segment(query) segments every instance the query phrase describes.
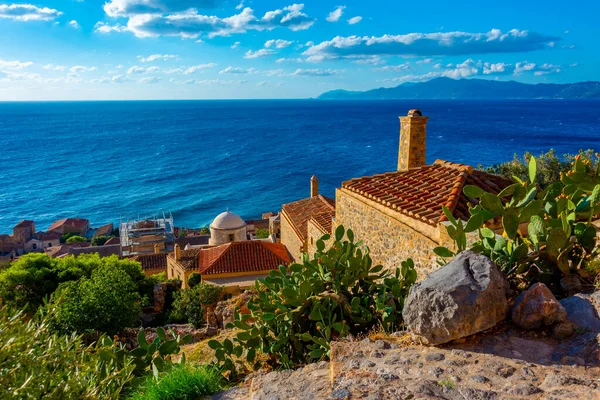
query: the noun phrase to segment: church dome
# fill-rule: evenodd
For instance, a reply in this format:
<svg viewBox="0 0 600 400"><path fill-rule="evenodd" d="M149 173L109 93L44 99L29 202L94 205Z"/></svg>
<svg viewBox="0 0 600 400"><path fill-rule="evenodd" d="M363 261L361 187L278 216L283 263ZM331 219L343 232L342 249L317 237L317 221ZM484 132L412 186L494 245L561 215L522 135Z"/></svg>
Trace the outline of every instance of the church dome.
<svg viewBox="0 0 600 400"><path fill-rule="evenodd" d="M218 215L211 224L211 228L225 230L230 230L242 228L246 226L246 224L238 214L227 211Z"/></svg>

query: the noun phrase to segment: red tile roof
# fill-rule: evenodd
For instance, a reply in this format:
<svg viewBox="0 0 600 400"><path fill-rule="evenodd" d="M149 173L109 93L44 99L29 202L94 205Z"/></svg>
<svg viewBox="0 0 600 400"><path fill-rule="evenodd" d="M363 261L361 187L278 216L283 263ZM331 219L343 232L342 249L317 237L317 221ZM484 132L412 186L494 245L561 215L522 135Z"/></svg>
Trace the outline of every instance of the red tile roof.
<svg viewBox="0 0 600 400"><path fill-rule="evenodd" d="M37 234L36 233L35 237L42 241L47 241L58 240L61 238L61 234L58 232L41 232Z"/></svg>
<svg viewBox="0 0 600 400"><path fill-rule="evenodd" d="M75 227L81 229L85 227L87 225L89 225L89 221L87 219L73 218L65 218L67 219L58 220L53 223L48 230L49 231L60 228L63 225Z"/></svg>
<svg viewBox="0 0 600 400"><path fill-rule="evenodd" d="M16 223L15 228L19 228L23 227L34 226L34 221L30 220L21 220L17 225Z"/></svg>
<svg viewBox="0 0 600 400"><path fill-rule="evenodd" d="M104 245L109 245L120 244L120 238L118 237L112 237L106 241Z"/></svg>
<svg viewBox="0 0 600 400"><path fill-rule="evenodd" d="M108 223L110 224L106 224L98 228L97 229L94 234L94 237L103 236L110 236L114 228L112 223Z"/></svg>
<svg viewBox="0 0 600 400"><path fill-rule="evenodd" d="M167 253L161 253L157 254L137 255L131 259L140 262L143 270L158 270L165 269L166 271L167 265Z"/></svg>
<svg viewBox="0 0 600 400"><path fill-rule="evenodd" d="M199 272L203 275L230 273L251 272L256 272L277 269L281 264L286 266L292 262L291 257L283 244L258 241L242 241L240 242L234 242L212 248L202 249L199 255Z"/></svg>
<svg viewBox="0 0 600 400"><path fill-rule="evenodd" d="M307 222L313 215L315 216L320 215L320 219L324 221L326 220L325 213L329 214L332 219L335 215L335 200L321 195L319 195L312 197L282 205L282 213L290 222L296 233L303 242L307 237Z"/></svg>
<svg viewBox="0 0 600 400"><path fill-rule="evenodd" d="M310 220L324 233L328 234L332 234L332 229L333 219L336 213L331 211L326 211L326 212L315 214L313 214Z"/></svg>
<svg viewBox="0 0 600 400"><path fill-rule="evenodd" d="M468 185L476 185L489 192L496 194L513 182L508 179L481 171L474 171L472 167L440 160L436 160L434 164L411 169L406 171L400 171L353 179L342 183L342 188L354 192L413 218L434 226L447 219L442 210L442 204L452 210L455 217L466 219L469 215L468 204L477 204L477 200L466 197L463 193L463 186Z"/></svg>

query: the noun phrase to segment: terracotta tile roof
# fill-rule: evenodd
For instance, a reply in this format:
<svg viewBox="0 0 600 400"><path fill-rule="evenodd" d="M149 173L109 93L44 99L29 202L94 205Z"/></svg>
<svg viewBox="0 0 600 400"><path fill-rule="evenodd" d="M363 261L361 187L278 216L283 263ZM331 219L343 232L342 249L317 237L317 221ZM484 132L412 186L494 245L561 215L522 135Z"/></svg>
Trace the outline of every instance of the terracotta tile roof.
<svg viewBox="0 0 600 400"><path fill-rule="evenodd" d="M107 257L113 255L121 256L121 245L116 245L102 246L76 247L73 247L69 249L68 253L73 255L78 256L82 254L97 254L101 257Z"/></svg>
<svg viewBox="0 0 600 400"><path fill-rule="evenodd" d="M290 221L296 233L303 242L307 237L307 223L311 216L326 213L330 213L333 219L335 212L335 200L321 195L319 195L312 197L282 205L282 212Z"/></svg>
<svg viewBox="0 0 600 400"><path fill-rule="evenodd" d="M476 185L487 191L496 194L505 187L513 183L508 179L481 171L474 171L473 167L437 160L434 164L411 169L407 171L399 171L353 179L342 183L342 188L349 190L409 216L413 218L434 226L447 219L442 210L442 204L453 211L454 216L465 219L469 216L468 203L476 204L477 200L468 198L463 193L463 186L468 185Z"/></svg>
<svg viewBox="0 0 600 400"><path fill-rule="evenodd" d="M239 242L234 242L212 248L202 249L199 255L200 273L204 275L243 272L253 272L277 269L281 265L287 265L292 262L291 258L285 246L278 243L274 243L258 241L243 241Z"/></svg>
<svg viewBox="0 0 600 400"><path fill-rule="evenodd" d="M118 237L113 237L106 241L104 245L109 245L120 244L120 238Z"/></svg>
<svg viewBox="0 0 600 400"><path fill-rule="evenodd" d="M24 227L34 226L34 221L30 220L21 220L17 225L16 223L15 228L19 228Z"/></svg>
<svg viewBox="0 0 600 400"><path fill-rule="evenodd" d="M110 223L97 228L97 229L94 234L94 237L103 236L110 236L114 228L112 223Z"/></svg>
<svg viewBox="0 0 600 400"><path fill-rule="evenodd" d="M179 245L181 249L186 249L184 248L188 245L193 246L201 245L205 245L209 243L210 235L198 235L194 236L188 236L181 238L177 238L175 239L175 243Z"/></svg>
<svg viewBox="0 0 600 400"><path fill-rule="evenodd" d="M39 232L34 235L34 237L41 241L46 241L59 240L61 236L62 235L58 232Z"/></svg>
<svg viewBox="0 0 600 400"><path fill-rule="evenodd" d="M335 212L331 211L326 211L326 212L315 214L313 214L310 220L324 233L331 234L332 232L332 223L335 216Z"/></svg>
<svg viewBox="0 0 600 400"><path fill-rule="evenodd" d="M75 227L81 229L85 227L87 225L89 225L89 221L87 219L75 218L65 218L67 219L58 220L53 223L48 230L49 231L60 228L60 227L65 225Z"/></svg>
<svg viewBox="0 0 600 400"><path fill-rule="evenodd" d="M181 259L176 262L181 264L184 270L198 270L199 262L199 255L201 249L195 248L196 249L180 250ZM169 254L174 260L174 253L169 253Z"/></svg>
<svg viewBox="0 0 600 400"><path fill-rule="evenodd" d="M165 269L166 271L167 265L167 253L161 253L157 254L137 255L131 259L140 262L143 270L160 270Z"/></svg>
<svg viewBox="0 0 600 400"><path fill-rule="evenodd" d="M90 243L73 243L69 244L63 244L56 246L54 246L44 249L45 253L51 257L56 258L60 256L69 254L70 249L78 247L90 247Z"/></svg>

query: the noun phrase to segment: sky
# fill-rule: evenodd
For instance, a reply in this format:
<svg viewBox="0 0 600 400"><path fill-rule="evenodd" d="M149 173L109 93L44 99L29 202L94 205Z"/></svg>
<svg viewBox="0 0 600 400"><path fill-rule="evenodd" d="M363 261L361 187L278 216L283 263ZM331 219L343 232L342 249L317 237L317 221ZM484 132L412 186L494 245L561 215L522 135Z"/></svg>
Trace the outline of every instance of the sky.
<svg viewBox="0 0 600 400"><path fill-rule="evenodd" d="M313 97L332 89L363 90L428 80L433 78L515 80L528 83L565 83L600 79L600 46L599 1L583 0L571 6L563 0L506 0L502 2L430 0L426 2L387 1L307 1L303 3L257 0L45 0L17 3L0 1L0 100L210 99L287 98Z"/></svg>

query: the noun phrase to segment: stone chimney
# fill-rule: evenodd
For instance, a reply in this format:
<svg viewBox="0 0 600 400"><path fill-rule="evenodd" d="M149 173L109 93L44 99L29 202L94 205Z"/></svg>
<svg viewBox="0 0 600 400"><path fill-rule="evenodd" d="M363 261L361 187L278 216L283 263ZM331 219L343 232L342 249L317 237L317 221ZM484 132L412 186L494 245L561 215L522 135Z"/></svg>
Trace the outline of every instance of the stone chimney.
<svg viewBox="0 0 600 400"><path fill-rule="evenodd" d="M405 171L411 168L420 167L426 164L426 125L429 117L423 117L421 111L417 109L413 109L409 111L407 116L400 116L400 138L398 160L398 171Z"/></svg>
<svg viewBox="0 0 600 400"><path fill-rule="evenodd" d="M180 261L181 259L181 253L180 246L177 244L175 244L174 247L174 253L176 261Z"/></svg>
<svg viewBox="0 0 600 400"><path fill-rule="evenodd" d="M310 197L314 197L318 195L319 193L318 189L318 185L319 181L315 174L310 179Z"/></svg>

